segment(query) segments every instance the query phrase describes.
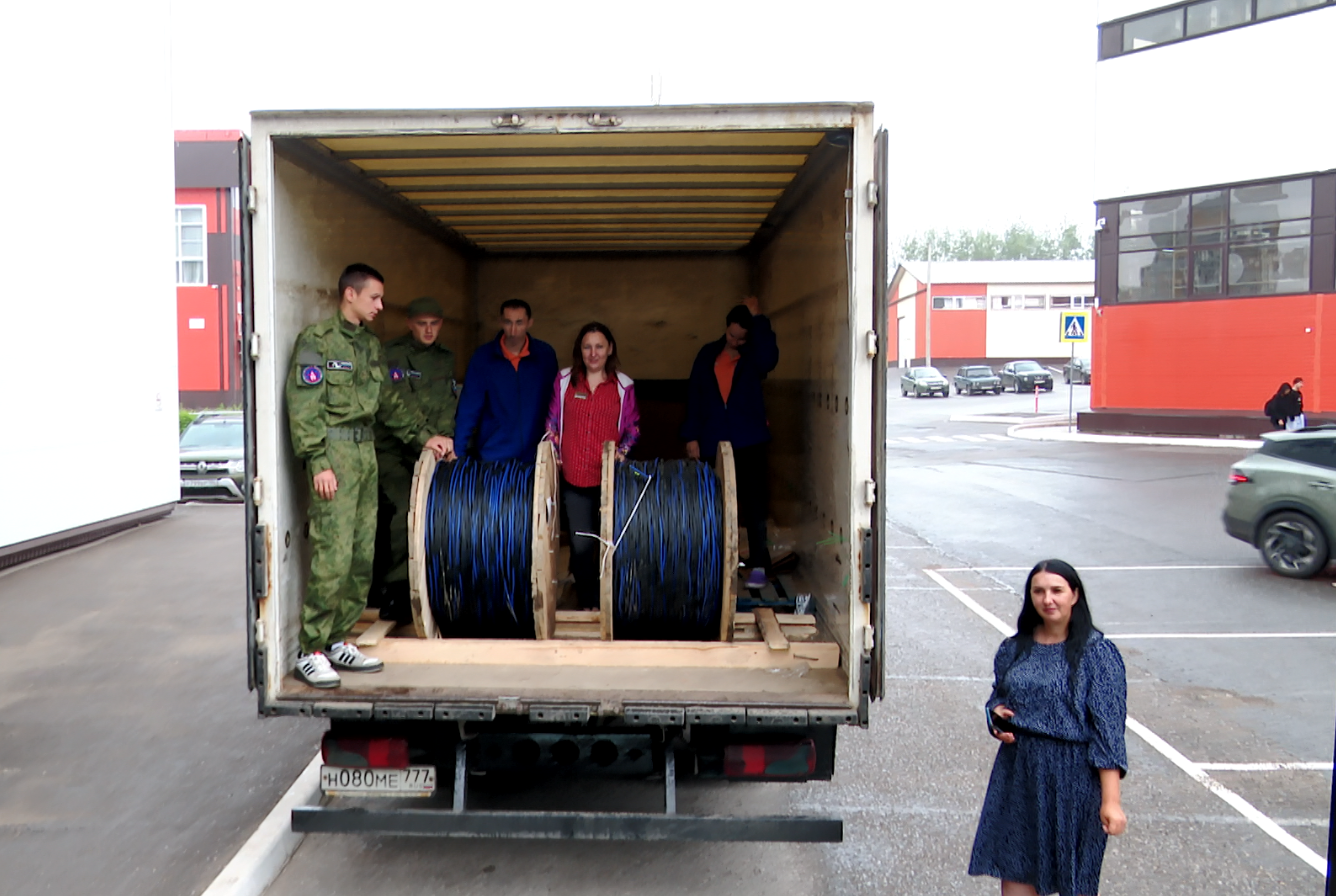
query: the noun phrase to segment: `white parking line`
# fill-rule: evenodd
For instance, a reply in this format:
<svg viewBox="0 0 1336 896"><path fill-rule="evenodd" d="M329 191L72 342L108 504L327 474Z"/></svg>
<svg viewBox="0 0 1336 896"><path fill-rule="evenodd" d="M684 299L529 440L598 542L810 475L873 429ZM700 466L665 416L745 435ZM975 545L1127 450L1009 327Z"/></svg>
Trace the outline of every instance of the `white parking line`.
<svg viewBox="0 0 1336 896"><path fill-rule="evenodd" d="M1289 833L1250 803L1212 777L1199 764L1194 763L1143 724L1129 715L1126 720L1127 728L1185 773L1238 812L1292 853L1325 877L1327 870L1327 860ZM1005 636L1015 635L1015 630L984 608L942 576L938 570L924 569L925 574L973 612Z"/></svg>
<svg viewBox="0 0 1336 896"><path fill-rule="evenodd" d="M955 435L954 438L959 440L978 443L989 441L985 437L978 435L965 434Z"/></svg>
<svg viewBox="0 0 1336 896"><path fill-rule="evenodd" d="M1279 762L1277 763L1196 763L1197 767L1204 770L1215 771L1258 772L1275 771L1333 771L1333 762Z"/></svg>
<svg viewBox="0 0 1336 896"><path fill-rule="evenodd" d="M1014 440L1012 437L1005 435L993 433L982 434L985 439L996 441L1007 441Z"/></svg>
<svg viewBox="0 0 1336 896"><path fill-rule="evenodd" d="M925 443L925 440L917 437L904 436L899 438L899 441L911 444L921 444Z"/></svg>
<svg viewBox="0 0 1336 896"><path fill-rule="evenodd" d="M926 436L927 440L940 443L945 443L950 444L954 442L953 438L942 436L934 435L932 436Z"/></svg>

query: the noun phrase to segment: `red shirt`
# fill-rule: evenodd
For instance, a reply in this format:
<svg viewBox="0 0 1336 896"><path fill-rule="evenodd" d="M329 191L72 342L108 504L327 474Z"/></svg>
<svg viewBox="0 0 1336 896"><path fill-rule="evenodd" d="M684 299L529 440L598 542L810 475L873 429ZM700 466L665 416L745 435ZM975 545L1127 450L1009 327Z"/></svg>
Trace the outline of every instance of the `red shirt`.
<svg viewBox="0 0 1336 896"><path fill-rule="evenodd" d="M715 374L722 400L726 406L730 396L733 379L736 367L740 358L740 354L734 355L726 348L717 356L714 367Z"/></svg>
<svg viewBox="0 0 1336 896"><path fill-rule="evenodd" d="M569 484L579 487L590 487L601 485L603 444L608 441L617 442L619 435L619 422L621 406L615 377L608 377L591 393L586 380L572 381L567 389L563 405L563 420L560 446L563 476Z"/></svg>

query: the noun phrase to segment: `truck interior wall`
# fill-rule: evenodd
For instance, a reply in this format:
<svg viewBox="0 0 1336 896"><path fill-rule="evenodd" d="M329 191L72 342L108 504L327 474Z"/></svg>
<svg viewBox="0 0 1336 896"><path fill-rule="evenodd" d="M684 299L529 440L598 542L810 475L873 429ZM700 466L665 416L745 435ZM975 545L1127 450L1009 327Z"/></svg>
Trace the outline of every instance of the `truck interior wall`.
<svg viewBox="0 0 1336 896"><path fill-rule="evenodd" d="M534 311L534 335L552 344L561 367L570 366L574 339L581 326L593 320L606 324L615 335L621 369L635 380L641 415L641 439L633 458L683 457L679 431L685 410L686 386L691 366L700 347L722 336L726 312L748 293L750 270L749 260L738 254L672 254L626 257L609 254L568 256L485 257L478 265L478 342L496 337L499 303L512 297L528 301Z"/></svg>
<svg viewBox="0 0 1336 896"><path fill-rule="evenodd" d="M849 488L852 461L850 327L850 262L845 235L850 226L845 195L849 177L846 164L832 164L757 258L754 281L774 327L780 348L780 363L766 383L766 405L772 432L770 455L771 515L779 525L796 531L807 586L825 590L815 595L814 609L848 654L848 583L853 580Z"/></svg>
<svg viewBox="0 0 1336 896"><path fill-rule="evenodd" d="M294 342L301 329L334 313L338 305L337 280L344 266L357 260L372 265L386 277L386 308L373 327L381 338L407 331L403 309L415 297L428 294L439 301L447 316L442 338L446 345L458 344L465 336L465 325L471 321L469 260L452 247L278 155L273 162L273 297L268 313L272 315L273 348L282 360L274 368L276 377L287 375ZM300 487L275 490L281 504L277 510L278 523L271 535L277 568L270 573L283 600L285 645L279 668L289 668L296 651L297 622L310 550L305 522L310 490L299 486L305 481L291 450L282 398L283 382L257 383L257 394L274 396L278 406L257 415L257 435L274 443L279 477Z"/></svg>

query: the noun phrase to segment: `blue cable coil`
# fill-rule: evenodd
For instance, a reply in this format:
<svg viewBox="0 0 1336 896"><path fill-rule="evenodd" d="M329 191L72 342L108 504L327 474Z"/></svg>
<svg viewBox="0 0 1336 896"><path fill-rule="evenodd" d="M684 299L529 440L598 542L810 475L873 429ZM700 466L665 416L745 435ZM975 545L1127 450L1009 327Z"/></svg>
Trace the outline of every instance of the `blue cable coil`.
<svg viewBox="0 0 1336 896"><path fill-rule="evenodd" d="M534 624L530 574L532 562L532 522L535 464L518 461L487 462L465 458L436 466L426 504L424 533L427 594L433 616L442 637L534 638Z"/></svg>
<svg viewBox="0 0 1336 896"><path fill-rule="evenodd" d="M688 640L718 640L722 608L724 540L723 499L720 484L710 467L697 460L626 461L617 465L614 481L615 507L613 536L617 546L612 558L614 629L615 639Z"/></svg>

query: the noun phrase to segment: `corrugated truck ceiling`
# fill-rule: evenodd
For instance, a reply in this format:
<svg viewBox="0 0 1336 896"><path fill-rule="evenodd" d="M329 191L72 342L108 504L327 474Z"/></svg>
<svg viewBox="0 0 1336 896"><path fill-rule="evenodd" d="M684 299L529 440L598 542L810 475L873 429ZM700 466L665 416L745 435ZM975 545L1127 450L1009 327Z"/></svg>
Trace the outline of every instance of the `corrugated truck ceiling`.
<svg viewBox="0 0 1336 896"><path fill-rule="evenodd" d="M828 132L823 130L716 131L600 133L413 134L312 138L322 153L420 210L485 252L690 251L735 251L750 243Z"/></svg>

